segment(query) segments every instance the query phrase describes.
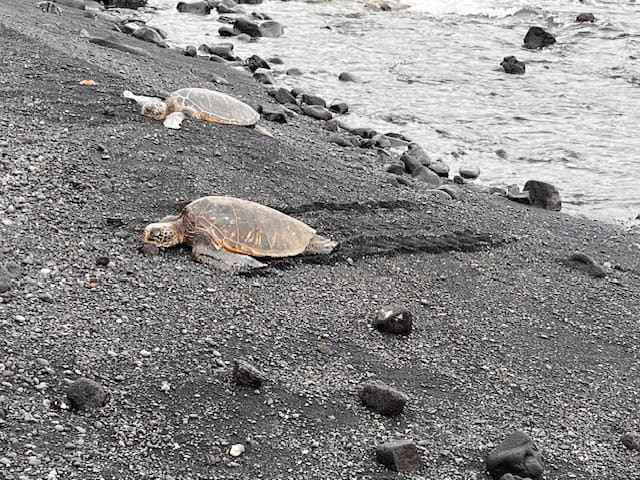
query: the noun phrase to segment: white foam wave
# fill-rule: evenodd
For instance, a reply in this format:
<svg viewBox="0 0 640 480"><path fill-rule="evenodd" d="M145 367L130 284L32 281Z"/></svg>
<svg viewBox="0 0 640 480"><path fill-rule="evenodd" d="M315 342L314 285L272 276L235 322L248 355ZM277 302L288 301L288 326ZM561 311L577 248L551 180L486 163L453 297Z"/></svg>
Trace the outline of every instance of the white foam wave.
<svg viewBox="0 0 640 480"><path fill-rule="evenodd" d="M413 10L418 11L433 15L443 15L480 16L502 18L514 15L529 6L529 2L521 0L458 0L454 1L448 0L402 0Z"/></svg>

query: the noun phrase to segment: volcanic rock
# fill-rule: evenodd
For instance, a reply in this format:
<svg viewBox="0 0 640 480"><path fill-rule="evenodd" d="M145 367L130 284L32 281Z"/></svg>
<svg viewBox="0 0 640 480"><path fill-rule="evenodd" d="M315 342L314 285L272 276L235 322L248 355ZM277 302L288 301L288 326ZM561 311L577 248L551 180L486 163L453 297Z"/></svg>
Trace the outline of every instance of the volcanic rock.
<svg viewBox="0 0 640 480"><path fill-rule="evenodd" d="M67 387L66 394L71 408L75 410L90 410L100 408L106 405L110 399L110 393L98 383L86 378L80 378Z"/></svg>
<svg viewBox="0 0 640 480"><path fill-rule="evenodd" d="M259 56L255 54L245 60L245 64L250 71L254 72L258 69L269 69L271 68L269 64Z"/></svg>
<svg viewBox="0 0 640 480"><path fill-rule="evenodd" d="M374 381L363 384L359 395L362 402L365 406L385 416L395 416L401 414L409 398L406 394L387 385L378 381Z"/></svg>
<svg viewBox="0 0 640 480"><path fill-rule="evenodd" d="M372 325L377 329L383 332L396 334L407 335L411 333L413 324L413 316L411 312L404 308L398 307L390 307L379 310L372 320Z"/></svg>
<svg viewBox="0 0 640 480"><path fill-rule="evenodd" d="M539 49L556 43L555 37L540 27L531 27L528 31L524 39L524 47L528 49Z"/></svg>
<svg viewBox="0 0 640 480"><path fill-rule="evenodd" d="M397 472L409 472L417 470L421 467L421 459L417 448L415 444L408 440L397 440L376 446L376 458L378 462Z"/></svg>
<svg viewBox="0 0 640 480"><path fill-rule="evenodd" d="M199 15L207 15L211 12L212 8L210 4L206 1L198 1L194 2L179 2L176 7L179 12L184 13L189 13Z"/></svg>
<svg viewBox="0 0 640 480"><path fill-rule="evenodd" d="M533 180L530 180L525 183L523 190L524 191L529 193L529 201L532 206L540 207L549 210L560 211L562 206L560 195L556 187L551 184L545 182Z"/></svg>
<svg viewBox="0 0 640 480"><path fill-rule="evenodd" d="M541 454L536 445L528 435L519 431L517 431L510 435L497 447L489 454L486 460L487 469L491 475L495 480L499 480L504 474L512 474L537 480L541 478L544 470L541 458Z"/></svg>
<svg viewBox="0 0 640 480"><path fill-rule="evenodd" d="M320 97L319 96L303 93L301 95L301 101L306 104L309 105L317 105L326 108L326 101Z"/></svg>
<svg viewBox="0 0 640 480"><path fill-rule="evenodd" d="M329 106L329 110L335 113L339 114L343 114L347 113L349 109L348 105L344 102L334 102Z"/></svg>
<svg viewBox="0 0 640 480"><path fill-rule="evenodd" d="M233 381L237 384L254 388L259 388L266 381L266 377L259 369L245 361L239 360L235 360L232 376Z"/></svg>
<svg viewBox="0 0 640 480"><path fill-rule="evenodd" d="M586 13L580 13L576 18L576 22L585 23L583 22L588 22L592 23L595 22L595 17L593 13L589 13L585 12Z"/></svg>
<svg viewBox="0 0 640 480"><path fill-rule="evenodd" d="M332 114L325 108L319 105L311 105L303 104L301 107L303 113L306 115L319 120L329 120L332 118Z"/></svg>
<svg viewBox="0 0 640 480"><path fill-rule="evenodd" d="M504 71L508 74L525 74L525 63L521 61L517 60L516 56L508 56L503 59L500 65L503 67Z"/></svg>

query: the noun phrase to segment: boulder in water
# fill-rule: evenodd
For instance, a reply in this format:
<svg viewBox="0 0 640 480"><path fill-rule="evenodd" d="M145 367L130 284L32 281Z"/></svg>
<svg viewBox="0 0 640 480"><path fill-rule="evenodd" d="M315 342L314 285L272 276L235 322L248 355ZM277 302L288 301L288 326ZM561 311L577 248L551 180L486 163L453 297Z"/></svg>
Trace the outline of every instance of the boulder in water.
<svg viewBox="0 0 640 480"><path fill-rule="evenodd" d="M329 120L332 118L332 114L327 109L322 106L318 105L311 105L303 104L301 107L303 113L306 115L319 120Z"/></svg>
<svg viewBox="0 0 640 480"><path fill-rule="evenodd" d="M349 109L347 104L344 102L334 102L329 106L329 110L335 113L342 114L343 114L347 113Z"/></svg>
<svg viewBox="0 0 640 480"><path fill-rule="evenodd" d="M259 25L257 23L250 20L244 17L238 17L233 26L234 30L240 33L244 33L248 35L253 38L262 36Z"/></svg>
<svg viewBox="0 0 640 480"><path fill-rule="evenodd" d="M223 14L244 14L244 9L240 6L233 0L221 0L216 6L218 13Z"/></svg>
<svg viewBox="0 0 640 480"><path fill-rule="evenodd" d="M135 9L145 7L147 3L147 0L102 0L102 3L108 8L122 8Z"/></svg>
<svg viewBox="0 0 640 480"><path fill-rule="evenodd" d="M150 27L144 26L135 30L131 35L146 42L154 43L166 49L168 46L158 31Z"/></svg>
<svg viewBox="0 0 640 480"><path fill-rule="evenodd" d="M234 61L238 58L233 54L233 50L234 46L232 43L222 43L213 45L202 44L198 49L203 53L217 56L224 59L230 61Z"/></svg>
<svg viewBox="0 0 640 480"><path fill-rule="evenodd" d="M210 4L206 1L198 1L194 2L179 2L176 7L179 12L184 13L189 13L199 15L207 15L211 12L212 8Z"/></svg>
<svg viewBox="0 0 640 480"><path fill-rule="evenodd" d="M326 104L325 100L318 96L310 94L302 93L301 96L301 101L306 104L309 105L317 105L326 108Z"/></svg>
<svg viewBox="0 0 640 480"><path fill-rule="evenodd" d="M341 72L338 77L340 81L349 82L361 83L361 79L356 75L352 73L348 72Z"/></svg>
<svg viewBox="0 0 640 480"><path fill-rule="evenodd" d="M283 35L284 29L282 25L278 22L269 20L264 22L260 24L259 29L261 36L266 37L277 38Z"/></svg>
<svg viewBox="0 0 640 480"><path fill-rule="evenodd" d="M525 63L521 61L517 60L516 56L506 56L500 64L504 70L508 74L525 74Z"/></svg>
<svg viewBox="0 0 640 480"><path fill-rule="evenodd" d="M553 44L556 43L556 38L551 34L540 27L536 27L534 26L529 29L524 39L524 47L528 49L540 49Z"/></svg>
<svg viewBox="0 0 640 480"><path fill-rule="evenodd" d="M250 4L254 5L256 4L260 4L264 1L262 0L239 0L238 3L246 4Z"/></svg>
<svg viewBox="0 0 640 480"><path fill-rule="evenodd" d="M257 55L255 54L245 60L245 64L250 71L253 72L260 68L265 69L270 69L270 65L267 62Z"/></svg>
<svg viewBox="0 0 640 480"><path fill-rule="evenodd" d="M235 30L232 26L228 25L222 25L218 30L219 35L223 37L228 37L237 36L239 32Z"/></svg>
<svg viewBox="0 0 640 480"><path fill-rule="evenodd" d="M560 211L562 205L559 192L555 186L545 182L533 180L528 180L524 186L523 191L529 193L529 200L531 205L549 210Z"/></svg>
<svg viewBox="0 0 640 480"><path fill-rule="evenodd" d="M588 22L592 23L595 22L595 17L593 13L589 13L585 12L586 13L580 13L576 18L576 22L583 23Z"/></svg>
<svg viewBox="0 0 640 480"><path fill-rule="evenodd" d="M271 85L275 83L274 77L269 69L259 68L254 71L253 77L261 83Z"/></svg>

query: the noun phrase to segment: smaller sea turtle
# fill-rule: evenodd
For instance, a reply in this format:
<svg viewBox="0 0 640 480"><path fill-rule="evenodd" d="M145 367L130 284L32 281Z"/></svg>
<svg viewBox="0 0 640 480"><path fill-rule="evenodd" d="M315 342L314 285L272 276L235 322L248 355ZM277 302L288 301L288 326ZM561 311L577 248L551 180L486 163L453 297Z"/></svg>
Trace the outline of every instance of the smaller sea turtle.
<svg viewBox="0 0 640 480"><path fill-rule="evenodd" d="M185 243L191 246L193 256L196 261L226 272L243 272L267 266L253 257L279 258L300 255L329 254L338 246L337 242L318 235L314 229L304 223L281 212L251 201L227 196L206 196L185 205L180 215L167 217L146 227L143 234L143 242L162 247L169 247Z"/></svg>
<svg viewBox="0 0 640 480"><path fill-rule="evenodd" d="M271 136L269 132L256 126L259 115L254 109L240 100L220 92L202 88L183 88L172 93L164 100L156 97L138 96L127 90L123 92L123 97L135 100L141 107L141 113L146 116L158 120L164 120L164 126L171 129L179 129L183 120L188 116L213 123L253 127L261 133Z"/></svg>

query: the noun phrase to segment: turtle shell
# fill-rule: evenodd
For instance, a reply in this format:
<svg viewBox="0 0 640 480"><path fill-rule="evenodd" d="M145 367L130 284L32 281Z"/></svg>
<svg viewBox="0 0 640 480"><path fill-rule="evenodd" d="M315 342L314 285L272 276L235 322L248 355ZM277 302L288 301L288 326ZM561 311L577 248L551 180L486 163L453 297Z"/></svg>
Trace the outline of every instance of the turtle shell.
<svg viewBox="0 0 640 480"><path fill-rule="evenodd" d="M172 111L181 111L195 118L215 123L245 126L252 126L258 121L259 115L253 108L239 100L223 93L217 91L201 88L183 88L172 93L165 101Z"/></svg>
<svg viewBox="0 0 640 480"><path fill-rule="evenodd" d="M314 229L302 222L274 209L246 200L223 196L207 196L191 202L181 211L184 234L190 242L204 231L217 248L221 247L229 251L259 257L271 257L275 258L293 256L303 253L316 233Z"/></svg>

